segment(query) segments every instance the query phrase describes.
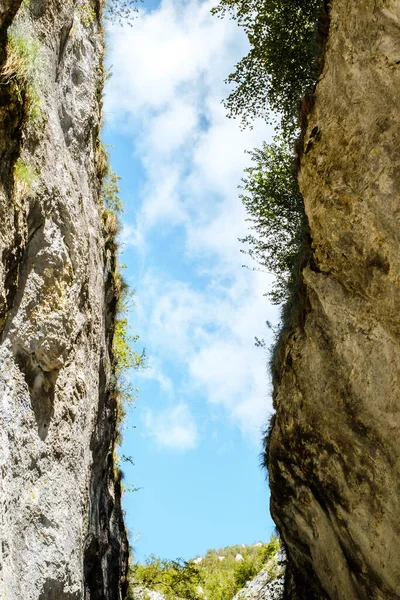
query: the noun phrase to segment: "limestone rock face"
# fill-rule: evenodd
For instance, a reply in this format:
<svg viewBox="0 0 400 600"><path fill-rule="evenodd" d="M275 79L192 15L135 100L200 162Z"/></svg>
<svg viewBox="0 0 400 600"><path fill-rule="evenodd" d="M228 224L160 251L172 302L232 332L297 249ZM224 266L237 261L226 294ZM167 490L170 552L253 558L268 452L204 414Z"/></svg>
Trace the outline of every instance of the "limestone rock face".
<svg viewBox="0 0 400 600"><path fill-rule="evenodd" d="M0 598L7 600L119 600L125 596L127 544L120 503L120 484L113 467L116 414L116 402L110 391L110 351L115 304L111 270L113 258L105 246L99 201L98 140L101 106L103 37L96 4L53 0L24 0L23 4L9 0L0 6L0 60L3 66L0 90L0 398ZM17 60L12 61L12 48L6 48L7 37L15 42Z"/></svg>
<svg viewBox="0 0 400 600"><path fill-rule="evenodd" d="M276 418L270 439L269 467L272 496L271 509L288 551L299 599L360 600L400 599L400 476L400 145L400 0L332 0L330 29L323 72L316 89L316 101L309 118L300 175L300 182L310 226L313 252L313 263L303 271L307 301L302 323L290 334L284 349L281 372L275 387Z"/></svg>

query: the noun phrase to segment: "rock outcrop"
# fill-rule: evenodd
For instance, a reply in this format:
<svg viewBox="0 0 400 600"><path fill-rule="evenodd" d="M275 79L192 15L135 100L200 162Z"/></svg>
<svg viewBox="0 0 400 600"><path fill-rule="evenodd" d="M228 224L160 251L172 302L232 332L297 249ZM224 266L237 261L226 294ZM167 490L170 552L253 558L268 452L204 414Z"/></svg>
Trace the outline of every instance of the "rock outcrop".
<svg viewBox="0 0 400 600"><path fill-rule="evenodd" d="M274 557L268 561L264 568L252 579L246 583L245 587L236 594L233 600L283 600L285 581L285 577L286 555L283 549L280 549Z"/></svg>
<svg viewBox="0 0 400 600"><path fill-rule="evenodd" d="M130 590L132 600L165 600L165 595L160 592L152 590L146 588L141 586L137 586Z"/></svg>
<svg viewBox="0 0 400 600"><path fill-rule="evenodd" d="M0 5L0 252L0 504L0 598L7 600L119 600L126 595L127 541L122 517L120 481L113 463L117 406L110 387L113 320L115 309L112 272L114 257L104 243L99 196L101 169L98 138L101 114L103 35L99 14L100 4L50 0L7 0Z"/></svg>
<svg viewBox="0 0 400 600"><path fill-rule="evenodd" d="M400 144L400 0L332 0L324 69L316 88L316 100L308 120L300 177L312 242L312 259L303 272L304 290L302 318L283 344L281 370L275 384L276 416L269 442L269 465L272 513L287 549L293 575L294 597L303 600L394 600L400 598L400 564L397 556L400 545L400 317Z"/></svg>

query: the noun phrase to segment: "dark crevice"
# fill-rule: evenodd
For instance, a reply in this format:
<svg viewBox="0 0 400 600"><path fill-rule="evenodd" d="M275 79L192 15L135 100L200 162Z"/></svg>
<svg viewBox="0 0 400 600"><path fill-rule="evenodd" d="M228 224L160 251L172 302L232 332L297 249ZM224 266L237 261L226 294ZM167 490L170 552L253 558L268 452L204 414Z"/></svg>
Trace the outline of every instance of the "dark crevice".
<svg viewBox="0 0 400 600"><path fill-rule="evenodd" d="M57 64L55 81L58 83L62 67L62 64L68 40L74 23L72 18L69 24L64 25L60 33L60 40L59 47Z"/></svg>
<svg viewBox="0 0 400 600"><path fill-rule="evenodd" d="M30 254L35 255L34 243L40 244L40 240L36 240L38 233L42 231L44 227L44 217L41 211L39 203L33 203L29 210L26 220L26 230L24 236L19 235L17 240L13 241L19 245L13 247L12 252L7 248L2 252L7 254L9 267L6 272L5 283L5 288L7 291L7 300L6 309L4 315L3 325L1 329L3 339L7 334L13 319L18 310L23 297L31 266L31 262L29 259Z"/></svg>
<svg viewBox="0 0 400 600"><path fill-rule="evenodd" d="M103 600L106 592L109 600L119 600L125 597L127 590L128 546L121 505L121 495L120 474L114 468L114 461L113 457L116 435L117 405L116 400L110 389L106 372L106 357L102 356L99 366L99 401L96 426L91 439L91 448L93 456L93 467L89 493L90 497L89 530L84 555L84 564L86 597L91 600ZM109 333L109 344L112 343L112 327L105 330ZM110 481L114 491L114 498L109 494ZM113 313L108 312L109 321L113 323Z"/></svg>
<svg viewBox="0 0 400 600"><path fill-rule="evenodd" d="M15 355L16 362L20 370L23 374L28 387L31 400L31 404L35 417L38 429L38 434L41 440L45 440L48 433L50 423L54 415L54 403L55 389L59 372L58 370L47 372L43 371L36 361L34 356L22 349L18 349Z"/></svg>

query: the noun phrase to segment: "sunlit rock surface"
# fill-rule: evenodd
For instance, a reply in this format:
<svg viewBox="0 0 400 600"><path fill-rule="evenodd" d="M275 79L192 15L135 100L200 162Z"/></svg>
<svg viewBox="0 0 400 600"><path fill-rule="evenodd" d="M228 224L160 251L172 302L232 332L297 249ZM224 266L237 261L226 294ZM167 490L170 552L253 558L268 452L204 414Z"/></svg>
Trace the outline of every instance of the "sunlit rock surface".
<svg viewBox="0 0 400 600"><path fill-rule="evenodd" d="M292 597L304 600L394 600L400 598L400 563L397 556L400 545L400 320L399 313L400 291L400 0L332 0L330 29L324 70L316 89L316 101L309 118L299 180L310 225L314 260L304 269L305 292L303 316L282 349L281 372L275 384L276 419L270 440L269 464L272 513L287 548L295 583Z"/></svg>
<svg viewBox="0 0 400 600"><path fill-rule="evenodd" d="M284 577L286 560L286 556L282 548L266 565L258 575L247 583L245 587L236 594L233 600L282 600L284 591Z"/></svg>
<svg viewBox="0 0 400 600"><path fill-rule="evenodd" d="M120 485L113 468L116 408L109 389L110 365L109 357L115 301L113 297L110 254L106 251L102 233L97 156L101 103L103 36L94 4L76 4L69 0L59 3L54 0L29 0L21 5L11 1L0 6L0 64L8 64L5 50L7 31L27 47L27 59L35 90L34 107L28 108L26 85L18 79L19 70L1 79L0 101L0 359L0 598L4 600L41 600L120 599L124 594L127 545L120 504Z"/></svg>

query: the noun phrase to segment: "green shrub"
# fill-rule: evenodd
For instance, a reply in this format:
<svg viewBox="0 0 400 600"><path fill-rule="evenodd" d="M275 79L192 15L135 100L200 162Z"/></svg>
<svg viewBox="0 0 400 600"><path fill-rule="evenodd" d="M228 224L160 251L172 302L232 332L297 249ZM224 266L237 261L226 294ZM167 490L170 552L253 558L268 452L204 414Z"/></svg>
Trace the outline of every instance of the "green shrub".
<svg viewBox="0 0 400 600"><path fill-rule="evenodd" d="M128 375L131 369L147 368L147 356L144 348L140 354L132 345L138 341L139 335L130 335L127 315L134 292L129 292L128 287L119 273L118 278L121 282L122 288L120 292L120 296L117 302L116 315L114 323L112 352L113 356L113 362L114 386L117 399L117 427L123 422L126 414L126 406L132 406L137 396L138 390L130 383ZM122 443L122 432L119 428L117 441L120 446Z"/></svg>
<svg viewBox="0 0 400 600"><path fill-rule="evenodd" d="M128 313L133 301L134 292L130 290L121 273L122 266L120 266L118 258L118 245L116 239L120 229L120 214L124 211L124 206L120 196L119 183L120 177L115 174L110 165L109 158L104 146L98 140L97 159L98 159L97 172L101 184L100 191L100 199L103 210L103 222L106 247L110 253L112 269L112 278L114 297L116 303L112 342L112 376L111 391L116 400L117 418L117 426L116 445L120 446L122 442L122 429L121 425L126 415L126 406L132 406L136 398L138 390L129 382L129 371L147 367L147 359L145 349L140 353L132 346L139 340L139 335L132 335L129 330ZM125 484L122 489L126 491L137 491L137 487ZM120 464L120 459L116 453L114 459L114 464Z"/></svg>
<svg viewBox="0 0 400 600"><path fill-rule="evenodd" d="M138 341L139 337L138 335L130 335L128 328L128 320L126 316L121 316L121 311L115 321L113 344L113 350L115 362L115 370L118 376L130 369L138 369L145 366L146 359L145 350L140 354L132 348L131 343L134 343Z"/></svg>
<svg viewBox="0 0 400 600"><path fill-rule="evenodd" d="M234 578L235 586L239 589L243 588L247 582L255 576L257 572L255 565L251 562L247 561L240 561L236 566L234 572Z"/></svg>
<svg viewBox="0 0 400 600"><path fill-rule="evenodd" d="M249 245L249 250L242 250L268 271L275 274L276 280L273 289L268 294L273 302L277 304L287 299L289 286L299 248L301 244L306 226L306 220L304 212L303 199L298 187L297 177L293 168L292 149L281 139L277 138L273 144L264 143L262 149L255 149L249 153L254 164L245 170L242 188L243 192L240 197L246 209L252 232L240 240Z"/></svg>
<svg viewBox="0 0 400 600"><path fill-rule="evenodd" d="M104 151L104 159L105 163L103 169L101 192L101 198L104 206L107 210L112 211L117 214L123 213L124 206L120 196L119 181L122 179L112 169L109 163L109 159Z"/></svg>
<svg viewBox="0 0 400 600"><path fill-rule="evenodd" d="M261 559L263 563L264 563L272 559L277 553L281 546L281 543L279 537L275 535L272 535L269 543L263 546L263 549Z"/></svg>
<svg viewBox="0 0 400 600"><path fill-rule="evenodd" d="M134 599L133 590L134 585L139 584L149 589L162 592L168 600L182 599L187 600L200 600L201 596L198 591L198 587L203 581L200 571L193 563L185 561L182 559L172 560L160 559L152 554L147 560L145 565L135 564L131 566L130 573L131 588L130 597Z"/></svg>
<svg viewBox="0 0 400 600"><path fill-rule="evenodd" d="M114 366L115 373L119 379L130 369L138 369L145 366L146 360L145 350L140 354L130 346L138 341L139 336L130 334L127 314L133 301L134 292L131 292L121 273L117 258L117 246L114 239L118 234L120 226L119 215L124 211L124 206L120 196L119 182L121 178L112 170L107 153L103 148L101 154L103 163L102 168L102 180L100 196L103 207L103 221L106 232L113 242L112 248L114 256L115 270L113 274L114 294L117 300L116 311L116 316L114 324L113 346Z"/></svg>
<svg viewBox="0 0 400 600"><path fill-rule="evenodd" d="M89 6L89 4L85 3L84 4L79 7L78 6L78 11L79 17L81 21L84 26L89 27L94 21L96 17L96 14L92 7Z"/></svg>

